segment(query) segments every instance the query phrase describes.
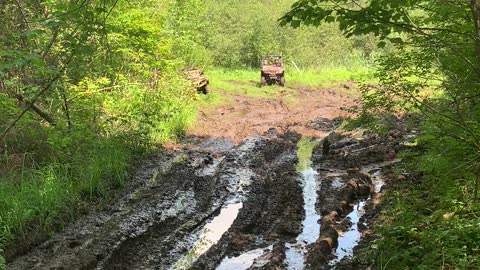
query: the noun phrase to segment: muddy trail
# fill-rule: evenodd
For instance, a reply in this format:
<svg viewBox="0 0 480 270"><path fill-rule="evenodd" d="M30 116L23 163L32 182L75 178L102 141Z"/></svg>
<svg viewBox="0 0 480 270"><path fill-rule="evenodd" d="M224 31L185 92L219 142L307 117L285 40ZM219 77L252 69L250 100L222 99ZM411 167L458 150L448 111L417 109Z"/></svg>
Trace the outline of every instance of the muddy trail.
<svg viewBox="0 0 480 270"><path fill-rule="evenodd" d="M289 129L290 120L272 123L267 118L260 128L271 127L259 135L247 135L251 130L233 138L219 131L215 136L199 136L193 133L181 144L144 160L123 192L117 195L110 204L90 211L59 233L23 254L11 252L7 269L208 269L228 270L259 269L362 269L366 267L350 264L356 245L369 230L368 217L374 214L378 198L392 165L396 162L395 155L406 139L406 131L400 128L385 136L338 131L342 102L338 102L328 115L310 115L306 113L319 108L305 108L304 115L293 109L294 114L284 116L309 130L304 133L295 128ZM231 117L219 122L219 127L227 127L233 123ZM210 119L215 117L215 110L211 110ZM241 144L235 141L242 137ZM255 119L253 126L261 119Z"/></svg>
<svg viewBox="0 0 480 270"><path fill-rule="evenodd" d="M190 134L196 137L221 138L226 138L238 144L249 137L261 136L271 128L275 128L281 132L294 131L305 136L316 137L326 136L326 130L330 133L331 129L324 129L323 123L318 121L320 118L333 119L348 115L344 109L359 106L359 94L353 81L327 87L288 86L279 90L277 98L252 97L220 90L221 95L227 97L232 101L212 108L206 108L201 110L195 126L190 130ZM242 83L234 82L239 87L245 86L254 87L255 82Z"/></svg>

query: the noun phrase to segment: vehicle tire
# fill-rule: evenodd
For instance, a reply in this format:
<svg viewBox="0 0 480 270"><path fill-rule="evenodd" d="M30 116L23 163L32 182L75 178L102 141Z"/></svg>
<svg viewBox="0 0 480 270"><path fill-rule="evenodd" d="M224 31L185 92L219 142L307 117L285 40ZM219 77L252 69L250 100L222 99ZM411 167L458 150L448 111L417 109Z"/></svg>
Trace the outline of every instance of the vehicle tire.
<svg viewBox="0 0 480 270"><path fill-rule="evenodd" d="M206 85L204 86L203 86L198 89L197 90L198 93L200 94L204 94L204 95L208 94L208 90Z"/></svg>
<svg viewBox="0 0 480 270"><path fill-rule="evenodd" d="M266 78L263 76L261 76L260 87L262 87L266 85Z"/></svg>
<svg viewBox="0 0 480 270"><path fill-rule="evenodd" d="M279 85L283 87L285 86L285 77L283 76L281 77L280 77L279 81Z"/></svg>

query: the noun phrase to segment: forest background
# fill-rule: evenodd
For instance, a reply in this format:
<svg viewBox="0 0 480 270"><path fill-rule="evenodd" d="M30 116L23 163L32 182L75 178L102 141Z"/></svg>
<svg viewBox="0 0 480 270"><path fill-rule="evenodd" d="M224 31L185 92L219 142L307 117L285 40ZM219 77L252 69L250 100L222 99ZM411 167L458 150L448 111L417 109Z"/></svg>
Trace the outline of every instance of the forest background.
<svg viewBox="0 0 480 270"><path fill-rule="evenodd" d="M246 74L255 74L255 81L261 56L268 54L283 54L288 65L293 61L304 71L326 69L368 73L367 69L378 52L372 35L347 40L334 25L297 29L279 26L278 20L294 2L290 0L273 1L163 0L93 0L71 1L58 0L38 1L21 0L11 1L2 0L0 4L0 175L0 250L25 236L33 230L48 234L74 218L88 202L105 200L128 179L128 169L133 159L159 149L167 142L181 138L188 127L195 121L196 109L204 97L199 97L190 83L182 74L182 69L193 66L200 67L213 74L231 74L232 70L256 70ZM0 265L5 263L0 255Z"/></svg>
<svg viewBox="0 0 480 270"><path fill-rule="evenodd" d="M412 1L376 0L351 2L342 0L300 1L292 7L293 0L264 1L176 0L80 0L76 1L54 0L0 0L0 174L0 251L34 231L48 235L72 219L92 202L100 204L125 184L132 160L154 151L161 151L162 144L182 138L187 128L194 123L198 105L216 101L213 97L200 97L182 73L183 68L194 66L203 68L214 84L216 79L237 76L247 80L257 80L261 55L282 54L289 70L287 80L308 84L337 79L375 82L378 87L362 89L364 106L357 123L378 132L387 132L393 115L416 115L414 124L420 129L410 151L404 154L404 172L415 172L415 180L405 182L388 195L383 228L379 230L383 237L366 254L385 270L385 264L399 266L395 269L441 267L466 269L479 266L480 239L478 214L480 113L478 94L480 58L479 1ZM293 62L300 68L302 75L292 67ZM0 267L6 263L0 254Z"/></svg>

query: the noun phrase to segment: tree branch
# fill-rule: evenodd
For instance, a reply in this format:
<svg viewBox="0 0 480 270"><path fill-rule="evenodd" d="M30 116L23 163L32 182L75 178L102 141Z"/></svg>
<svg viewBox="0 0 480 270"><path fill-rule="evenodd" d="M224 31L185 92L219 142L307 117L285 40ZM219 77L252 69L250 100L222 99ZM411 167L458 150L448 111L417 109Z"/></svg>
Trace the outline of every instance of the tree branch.
<svg viewBox="0 0 480 270"><path fill-rule="evenodd" d="M31 109L46 121L52 125L52 126L56 126L56 124L54 118L52 117L40 107L34 103L31 104ZM21 104L21 107L24 108L28 106L24 99L24 96L18 93L17 98Z"/></svg>
<svg viewBox="0 0 480 270"><path fill-rule="evenodd" d="M43 87L33 98L31 102L25 107L21 113L5 130L0 137L0 142L4 140L10 130L21 120L28 110L32 109L32 108L39 97L43 95L46 91L50 89L58 79L60 79L67 66L71 61L72 60L74 55L75 55L75 51L73 51L69 57L69 58L62 68L53 79L50 80L48 84Z"/></svg>

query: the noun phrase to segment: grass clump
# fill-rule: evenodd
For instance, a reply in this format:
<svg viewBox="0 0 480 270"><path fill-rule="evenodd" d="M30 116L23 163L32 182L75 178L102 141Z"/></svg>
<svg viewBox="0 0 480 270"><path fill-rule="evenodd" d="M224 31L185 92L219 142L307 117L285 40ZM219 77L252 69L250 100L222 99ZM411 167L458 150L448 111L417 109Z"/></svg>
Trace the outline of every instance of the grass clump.
<svg viewBox="0 0 480 270"><path fill-rule="evenodd" d="M370 83L375 82L373 75L373 69L363 66L361 66L350 68L340 66L338 67L326 67L314 69L308 69L300 73L295 70L290 68L289 72L291 73L286 76L287 81L289 82L307 86L319 86L326 87L330 86L347 81L353 81L365 83Z"/></svg>

